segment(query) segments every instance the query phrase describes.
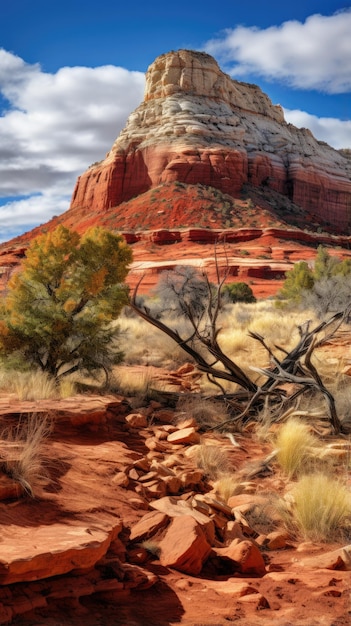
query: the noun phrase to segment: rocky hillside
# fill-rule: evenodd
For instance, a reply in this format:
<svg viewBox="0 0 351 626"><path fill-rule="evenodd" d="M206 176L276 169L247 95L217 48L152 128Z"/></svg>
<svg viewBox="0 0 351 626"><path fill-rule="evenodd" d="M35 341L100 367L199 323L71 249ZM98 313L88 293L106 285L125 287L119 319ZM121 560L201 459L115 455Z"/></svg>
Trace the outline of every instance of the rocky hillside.
<svg viewBox="0 0 351 626"><path fill-rule="evenodd" d="M283 474L272 453L273 445L259 440L248 430L231 437L202 431L190 411L179 413L154 401L133 410L127 399L120 396L83 395L55 401L19 401L13 396L0 394L0 427L18 426L18 418L45 420L49 413L52 427L49 437L42 439L40 475L32 474L33 500L6 470L22 451L8 441L2 441L2 462L0 470L0 496L2 544L0 566L0 624L18 626L103 626L170 626L223 625L233 622L239 626L256 626L258 617L261 625L328 626L345 626L350 623L349 585L351 566L351 546L348 541L303 541L287 531L282 518L272 506L277 498L290 503L292 482ZM344 473L349 454L349 441L325 434L322 453ZM157 380L180 392L194 390L194 367L189 364ZM222 477L231 475L232 495ZM349 357L349 339L342 348Z"/></svg>
<svg viewBox="0 0 351 626"><path fill-rule="evenodd" d="M207 54L184 49L159 56L147 71L144 102L129 116L127 123L104 160L91 166L78 180L67 212L26 234L0 246L0 277L3 283L22 257L31 238L62 223L81 232L93 225L101 225L123 233L133 247L134 262L128 279L134 285L141 271L147 275L146 287L156 282L159 271L167 267L204 260L206 270L214 272L214 244L219 241L226 242L227 248L224 255L231 269L231 275L250 280L257 296L276 292L286 271L294 261L313 257L319 242L338 249L338 256L348 256L350 246L351 163L349 151L336 151L326 144L317 141L308 129L298 129L285 122L281 107L273 105L259 87L233 80L221 71L215 60Z"/></svg>
<svg viewBox="0 0 351 626"><path fill-rule="evenodd" d="M258 86L235 81L221 71L215 60L205 53L183 50L159 56L147 71L144 102L130 115L126 125L104 160L91 166L79 179L73 194L71 208L105 211L162 184L178 181L189 184L199 183L216 188L234 197L240 197L244 184L248 183L258 188L267 188L282 194L311 214L319 216L320 220L344 231L350 226L351 171L350 160L324 143L318 142L307 129L298 129L285 122L281 107L273 105ZM155 213L153 228L158 226L158 217Z"/></svg>

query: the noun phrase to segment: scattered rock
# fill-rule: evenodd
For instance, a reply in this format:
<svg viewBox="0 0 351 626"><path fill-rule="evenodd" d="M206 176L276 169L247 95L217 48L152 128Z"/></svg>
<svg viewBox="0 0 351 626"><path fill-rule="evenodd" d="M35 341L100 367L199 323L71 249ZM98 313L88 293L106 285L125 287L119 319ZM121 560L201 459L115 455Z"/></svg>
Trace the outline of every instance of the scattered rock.
<svg viewBox="0 0 351 626"><path fill-rule="evenodd" d="M145 515L132 527L129 539L132 542L140 542L156 534L158 530L166 527L169 521L169 517L165 514L157 511L151 511Z"/></svg>
<svg viewBox="0 0 351 626"><path fill-rule="evenodd" d="M196 429L192 425L191 427L183 428L176 431L168 435L167 440L169 443L176 444L197 444L200 440L200 436Z"/></svg>
<svg viewBox="0 0 351 626"><path fill-rule="evenodd" d="M175 517L167 528L166 533L159 545L160 549L160 561L162 565L173 568L188 574L196 576L200 573L204 563L208 557L211 551L211 546L208 542L205 533L199 523L191 515L184 515L180 517Z"/></svg>
<svg viewBox="0 0 351 626"><path fill-rule="evenodd" d="M246 539L242 541L234 539L229 546L222 548L214 548L215 553L221 558L232 562L234 570L243 575L263 576L266 572L265 564L259 548L252 542Z"/></svg>

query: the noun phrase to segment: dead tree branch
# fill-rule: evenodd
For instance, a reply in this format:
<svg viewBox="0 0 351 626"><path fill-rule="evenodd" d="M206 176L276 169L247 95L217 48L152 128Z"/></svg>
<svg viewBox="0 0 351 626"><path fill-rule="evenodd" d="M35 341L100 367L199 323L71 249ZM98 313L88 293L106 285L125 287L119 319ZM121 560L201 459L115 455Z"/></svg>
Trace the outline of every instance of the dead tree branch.
<svg viewBox="0 0 351 626"><path fill-rule="evenodd" d="M236 410L239 402L243 408L231 421L254 419L267 398L284 408L285 404L312 388L323 394L327 404L329 421L336 435L343 431L341 423L337 415L334 398L326 388L311 359L314 350L331 339L349 312L339 312L312 329L310 320L299 327L299 340L290 352L275 346L284 355L280 360L267 344L262 336L250 331L249 335L263 346L269 355L271 367L267 368L252 367L251 369L267 378L263 384L258 385L249 377L237 363L224 353L218 342L218 336L221 329L218 324L218 319L221 308L221 290L225 279L220 279L217 263L218 286L211 285L207 276L203 276L207 289L207 299L202 308L194 308L184 300L180 306L192 328L189 336L182 337L179 333L153 314L148 307L137 305L138 284L130 301L131 308L141 317L167 335L193 359L199 369L222 390L223 397L229 405L232 400ZM241 390L233 394L225 394L219 380L238 384ZM288 398L285 389L278 385L289 383L300 388ZM227 421L215 427L220 428L229 422Z"/></svg>

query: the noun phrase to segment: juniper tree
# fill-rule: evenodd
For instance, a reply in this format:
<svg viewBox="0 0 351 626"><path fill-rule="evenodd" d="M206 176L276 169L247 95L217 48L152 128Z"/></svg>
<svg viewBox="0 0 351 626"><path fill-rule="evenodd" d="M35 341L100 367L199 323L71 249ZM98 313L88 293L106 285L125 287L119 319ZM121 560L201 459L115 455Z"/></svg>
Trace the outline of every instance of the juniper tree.
<svg viewBox="0 0 351 626"><path fill-rule="evenodd" d="M124 283L132 257L130 249L121 237L101 228L90 229L83 236L60 225L55 231L39 236L31 242L20 270L9 281L6 294L0 309L0 355L15 354L28 363L38 367L56 378L78 370L94 371L103 369L107 373L112 364L122 359L116 341L118 330L111 324L118 316L128 297L128 289Z"/></svg>

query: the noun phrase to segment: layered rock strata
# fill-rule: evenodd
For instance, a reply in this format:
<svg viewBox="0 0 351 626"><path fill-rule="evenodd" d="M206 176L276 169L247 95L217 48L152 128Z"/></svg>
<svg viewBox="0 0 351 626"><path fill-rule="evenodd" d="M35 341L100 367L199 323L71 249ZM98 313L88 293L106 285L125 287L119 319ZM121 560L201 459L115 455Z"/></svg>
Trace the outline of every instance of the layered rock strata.
<svg viewBox="0 0 351 626"><path fill-rule="evenodd" d="M144 102L130 115L125 127L102 162L93 165L78 179L73 195L71 208L94 209L102 212L163 183L179 181L191 184L199 183L215 187L234 196L238 195L244 183L269 188L287 196L295 203L345 232L349 228L351 219L351 162L344 154L315 139L309 130L297 128L285 122L282 107L274 105L258 86L233 80L221 71L216 61L208 53L180 50L159 56L147 70Z"/></svg>

